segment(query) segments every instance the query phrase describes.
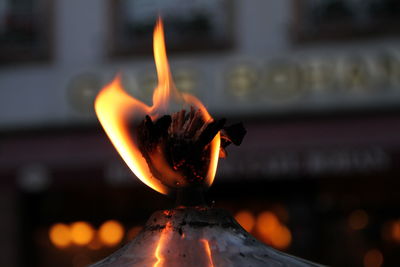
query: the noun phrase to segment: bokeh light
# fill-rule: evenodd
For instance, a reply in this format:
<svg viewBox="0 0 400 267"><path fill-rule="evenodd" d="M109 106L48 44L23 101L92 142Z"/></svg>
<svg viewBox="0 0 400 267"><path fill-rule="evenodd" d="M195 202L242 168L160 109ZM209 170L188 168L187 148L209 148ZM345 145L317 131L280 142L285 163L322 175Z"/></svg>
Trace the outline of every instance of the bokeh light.
<svg viewBox="0 0 400 267"><path fill-rule="evenodd" d="M391 242L400 243L400 220L392 220L388 221L382 225L382 239L388 242Z"/></svg>
<svg viewBox="0 0 400 267"><path fill-rule="evenodd" d="M363 210L355 210L349 215L348 222L349 227L354 230L360 230L366 227L368 223L369 219L368 214Z"/></svg>
<svg viewBox="0 0 400 267"><path fill-rule="evenodd" d="M272 245L278 249L283 249L281 250L288 248L291 243L292 237L290 230L285 226L281 225L277 230L273 236L272 240Z"/></svg>
<svg viewBox="0 0 400 267"><path fill-rule="evenodd" d="M71 234L69 226L61 223L57 223L52 226L51 227L49 231L49 238L53 245L60 248L64 248L70 245L71 243Z"/></svg>
<svg viewBox="0 0 400 267"><path fill-rule="evenodd" d="M265 211L261 213L260 213L257 218L257 222L256 227L258 232L264 236L267 236L272 233L278 228L280 224L278 219L277 216L273 213L269 211Z"/></svg>
<svg viewBox="0 0 400 267"><path fill-rule="evenodd" d="M76 244L81 246L89 244L93 238L95 232L93 228L89 223L85 222L76 222L72 224L71 225L71 234L72 242Z"/></svg>
<svg viewBox="0 0 400 267"><path fill-rule="evenodd" d="M383 256L381 252L377 249L372 249L368 251L367 251L364 257L364 267L378 267L382 266L383 262Z"/></svg>
<svg viewBox="0 0 400 267"><path fill-rule="evenodd" d="M253 214L250 211L246 210L242 210L237 213L236 212L235 218L238 223L248 232L250 232L253 230L255 223L255 218Z"/></svg>
<svg viewBox="0 0 400 267"><path fill-rule="evenodd" d="M99 229L99 237L102 243L108 246L112 246L116 245L121 242L122 239L124 235L124 228L120 222L114 220L110 220L105 222L104 222Z"/></svg>
<svg viewBox="0 0 400 267"><path fill-rule="evenodd" d="M258 215L256 223L256 228L259 238L264 242L278 249L282 250L287 249L290 245L292 240L292 236L290 230L283 223L282 225L277 216L273 213L269 211L264 211Z"/></svg>
<svg viewBox="0 0 400 267"><path fill-rule="evenodd" d="M394 222L393 223L391 227L391 235L392 239L396 242L400 242L400 220L398 220Z"/></svg>

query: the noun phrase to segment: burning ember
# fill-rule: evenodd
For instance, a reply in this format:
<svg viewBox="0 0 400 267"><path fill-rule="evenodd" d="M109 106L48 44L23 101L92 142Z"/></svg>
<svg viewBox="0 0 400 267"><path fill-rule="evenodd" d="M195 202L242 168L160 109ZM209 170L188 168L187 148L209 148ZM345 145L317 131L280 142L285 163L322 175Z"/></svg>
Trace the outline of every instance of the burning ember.
<svg viewBox="0 0 400 267"><path fill-rule="evenodd" d="M133 173L147 185L160 193L167 194L175 190L189 187L194 188L205 188L211 185L215 176L219 155L226 155L224 148L231 143L240 144L246 132L241 124L225 127L225 120L214 120L200 101L192 95L178 92L174 85L167 58L162 23L159 18L154 31L154 55L158 77L158 85L154 91L152 106L148 106L127 94L122 88L120 76L116 77L114 81L103 89L96 98L95 107L96 113L105 131L120 154ZM183 109L173 112L177 106Z"/></svg>
<svg viewBox="0 0 400 267"><path fill-rule="evenodd" d="M122 88L119 75L99 93L95 105L97 115L108 136L132 172L147 185L159 192L165 194L177 191L182 199L176 209L155 212L135 239L107 258L93 265L93 267L120 266L182 267L191 266L209 267L238 266L319 266L312 263L285 254L266 246L252 237L226 211L206 207L200 200L203 191L211 185L214 179L219 156L226 156L225 147L230 144L240 145L246 132L241 124L225 127L225 120L214 120L200 101L191 95L178 92L173 83L166 55L162 23L159 18L154 31L154 54L158 77L158 85L153 94L153 105L149 106L130 96ZM199 198L193 201L184 200L186 195L190 198Z"/></svg>

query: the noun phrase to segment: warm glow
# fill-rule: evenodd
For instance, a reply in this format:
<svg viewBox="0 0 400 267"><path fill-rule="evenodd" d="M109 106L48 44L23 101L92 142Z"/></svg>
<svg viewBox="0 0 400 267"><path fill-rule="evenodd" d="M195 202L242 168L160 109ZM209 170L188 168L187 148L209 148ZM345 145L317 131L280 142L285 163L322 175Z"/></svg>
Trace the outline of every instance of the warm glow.
<svg viewBox="0 0 400 267"><path fill-rule="evenodd" d="M135 226L133 227L128 231L127 235L127 239L130 240L134 239L139 233L143 228L140 226Z"/></svg>
<svg viewBox="0 0 400 267"><path fill-rule="evenodd" d="M255 220L254 216L250 211L246 210L241 210L243 211L239 211L235 216L236 221L248 232L251 232L255 224Z"/></svg>
<svg viewBox="0 0 400 267"><path fill-rule="evenodd" d="M169 232L170 234L173 229L172 228L172 224L169 222L168 221L164 229L162 230L160 238L157 244L157 246L154 254L157 260L153 267L162 267L165 260L164 256L162 254L163 249L165 248L166 244L170 237Z"/></svg>
<svg viewBox="0 0 400 267"><path fill-rule="evenodd" d="M93 263L93 259L90 257L85 253L74 253L72 258L71 261L71 265L69 266L78 267L88 266Z"/></svg>
<svg viewBox="0 0 400 267"><path fill-rule="evenodd" d="M92 240L95 232L93 228L89 223L85 222L76 222L70 225L71 232L71 236L72 242L76 244L77 245L85 245L89 244Z"/></svg>
<svg viewBox="0 0 400 267"><path fill-rule="evenodd" d="M389 221L384 224L382 228L382 237L385 241L389 241L393 242L400 243L400 220L392 220L394 221Z"/></svg>
<svg viewBox="0 0 400 267"><path fill-rule="evenodd" d="M51 242L56 246L62 248L69 246L71 243L71 235L69 226L66 225L61 223L57 223L52 226L49 231L49 237Z"/></svg>
<svg viewBox="0 0 400 267"><path fill-rule="evenodd" d="M366 227L368 223L368 214L363 210L354 210L350 215L348 221L349 227L355 230L360 230Z"/></svg>
<svg viewBox="0 0 400 267"><path fill-rule="evenodd" d="M291 243L292 239L291 233L289 229L279 221L277 217L273 212L265 211L258 215L256 223L256 229L258 234L262 241L273 246L278 249L285 249L289 247Z"/></svg>
<svg viewBox="0 0 400 267"><path fill-rule="evenodd" d="M377 249L372 249L368 251L367 252L364 257L364 266L367 267L378 267L382 266L383 262L383 256L381 252Z"/></svg>
<svg viewBox="0 0 400 267"><path fill-rule="evenodd" d="M257 223L256 227L258 232L261 234L266 235L270 235L268 234L272 233L278 229L280 225L279 221L277 217L274 213L267 211L265 211L258 215L257 219Z"/></svg>
<svg viewBox="0 0 400 267"><path fill-rule="evenodd" d="M88 245L87 247L92 250L97 250L102 248L103 246L103 245L100 241L97 235L91 240L91 241Z"/></svg>
<svg viewBox="0 0 400 267"><path fill-rule="evenodd" d="M276 204L272 207L272 211L276 214L280 221L284 222L282 223L287 223L289 220L289 215L288 211L284 205L280 204Z"/></svg>
<svg viewBox="0 0 400 267"><path fill-rule="evenodd" d="M400 242L400 220L395 221L392 225L391 230L391 236L394 241L399 242Z"/></svg>
<svg viewBox="0 0 400 267"><path fill-rule="evenodd" d="M111 141L121 156L132 171L140 180L150 187L159 192L165 194L169 193L170 189L153 176L149 168L136 143L130 123L134 120L143 120L146 114L154 120L167 113L171 102L176 102L186 107L192 106L202 111L203 118L206 122L213 119L199 100L192 95L179 93L175 87L170 70L166 53L162 23L159 18L155 27L153 40L154 56L158 78L158 84L153 93L153 105L149 106L127 94L122 88L120 75L118 76L100 92L95 101L95 110L100 122ZM220 147L220 134L218 133L212 141L210 148L210 164L205 182L208 186L212 184L215 174L217 166ZM164 158L159 158L157 162L163 170L163 175L176 177L180 175L167 165Z"/></svg>
<svg viewBox="0 0 400 267"><path fill-rule="evenodd" d="M284 249L288 248L291 242L292 238L291 233L287 227L282 225L277 229L277 231L272 236L272 245L278 249Z"/></svg>
<svg viewBox="0 0 400 267"><path fill-rule="evenodd" d="M104 222L99 229L99 238L103 244L107 245L108 246L112 246L116 245L120 243L124 235L124 227L117 221L113 220L109 220L109 221Z"/></svg>
<svg viewBox="0 0 400 267"><path fill-rule="evenodd" d="M213 263L211 250L208 240L202 239L200 241L203 245L205 249L209 262L209 267L214 267L214 264Z"/></svg>

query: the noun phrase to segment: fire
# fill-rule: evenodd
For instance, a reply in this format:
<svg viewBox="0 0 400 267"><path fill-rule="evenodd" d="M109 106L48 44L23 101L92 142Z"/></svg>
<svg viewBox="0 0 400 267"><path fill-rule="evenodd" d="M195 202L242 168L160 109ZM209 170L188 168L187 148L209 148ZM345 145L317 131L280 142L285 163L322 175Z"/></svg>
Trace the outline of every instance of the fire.
<svg viewBox="0 0 400 267"><path fill-rule="evenodd" d="M158 76L158 84L153 93L153 105L149 106L127 94L123 89L119 75L108 85L104 87L98 95L95 101L95 110L98 118L106 133L117 150L128 166L137 177L148 186L161 193L167 194L172 190L152 174L146 161L139 149L130 124L134 120L143 120L144 116L148 115L154 120L167 113L173 101L185 106L192 106L201 110L204 121L210 121L212 118L202 103L195 97L189 94L179 92L175 87L170 70L166 52L162 20L158 19L155 28L153 38L154 57ZM211 142L210 147L210 163L208 167L205 183L208 187L211 185L215 176L218 160L220 148L220 133L218 133ZM164 173L173 176L180 175L166 165L165 158L158 158L157 163L163 170Z"/></svg>

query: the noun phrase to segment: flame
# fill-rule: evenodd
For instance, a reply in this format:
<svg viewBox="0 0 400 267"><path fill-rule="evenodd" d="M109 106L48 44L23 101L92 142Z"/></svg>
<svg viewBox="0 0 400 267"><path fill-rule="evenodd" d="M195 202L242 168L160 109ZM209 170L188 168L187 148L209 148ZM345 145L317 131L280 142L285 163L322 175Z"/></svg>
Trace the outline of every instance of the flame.
<svg viewBox="0 0 400 267"><path fill-rule="evenodd" d="M214 267L214 264L213 263L211 250L208 240L204 239L201 239L200 241L204 246L206 252L209 260L209 267Z"/></svg>
<svg viewBox="0 0 400 267"><path fill-rule="evenodd" d="M158 78L158 84L153 93L153 105L149 106L127 94L123 89L121 82L121 78L118 74L113 81L102 89L96 98L95 103L95 110L98 118L106 133L117 150L128 166L137 177L148 186L161 193L165 194L169 193L170 189L153 175L150 170L136 143L131 131L129 123L132 119L143 119L145 115L148 115L154 120L166 113L172 100L183 102L184 105L192 106L202 111L203 120L207 121L212 120L212 118L202 103L195 97L189 94L179 93L174 84L170 70L166 52L162 20L159 18L156 24L153 37L154 56ZM206 185L210 186L214 179L218 162L220 146L220 133L218 133L212 141L210 147L210 162L205 183ZM180 175L168 168L164 158L159 158L157 163L163 168L163 172L173 176Z"/></svg>

